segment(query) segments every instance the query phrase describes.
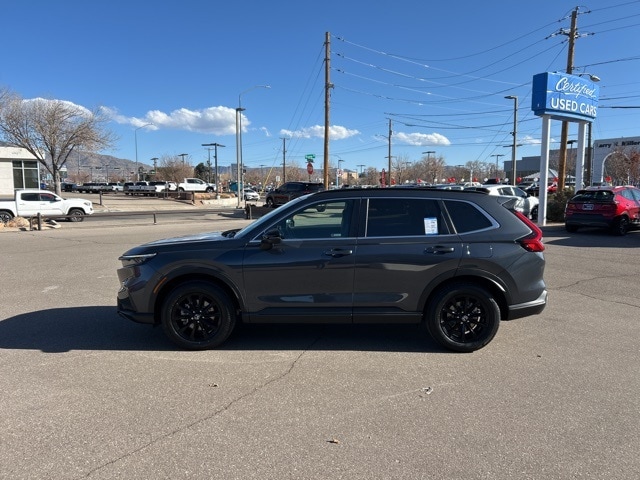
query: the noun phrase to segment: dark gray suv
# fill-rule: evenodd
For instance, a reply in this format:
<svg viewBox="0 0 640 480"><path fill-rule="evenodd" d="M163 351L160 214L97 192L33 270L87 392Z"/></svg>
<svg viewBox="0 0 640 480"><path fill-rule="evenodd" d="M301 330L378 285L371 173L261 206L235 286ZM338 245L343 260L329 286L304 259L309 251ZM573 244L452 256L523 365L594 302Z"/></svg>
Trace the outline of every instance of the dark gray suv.
<svg viewBox="0 0 640 480"><path fill-rule="evenodd" d="M421 323L439 344L454 351L471 352L488 344L496 334L500 321L537 314L544 310L548 296L543 277L545 263L541 231L533 222L510 207L510 200L477 192L395 187L384 189L347 189L324 191L298 198L273 211L243 229L162 240L135 247L120 257L118 313L133 321L161 325L170 339L185 349L205 349L219 346L228 338L237 322Z"/></svg>
<svg viewBox="0 0 640 480"><path fill-rule="evenodd" d="M286 182L276 189L269 192L265 198L265 206L274 208L301 196L324 190L324 183L319 183L295 181L293 182Z"/></svg>

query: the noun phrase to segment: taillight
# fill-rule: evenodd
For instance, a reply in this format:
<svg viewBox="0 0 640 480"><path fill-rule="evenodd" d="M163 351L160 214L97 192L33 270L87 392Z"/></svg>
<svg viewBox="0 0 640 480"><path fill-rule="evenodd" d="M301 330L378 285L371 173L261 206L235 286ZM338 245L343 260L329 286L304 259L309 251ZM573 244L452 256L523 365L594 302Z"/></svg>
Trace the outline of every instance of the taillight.
<svg viewBox="0 0 640 480"><path fill-rule="evenodd" d="M532 252L542 252L545 248L542 242L543 234L540 228L526 216L520 212L516 211L512 212L533 231L531 233L517 240L520 245L526 250Z"/></svg>

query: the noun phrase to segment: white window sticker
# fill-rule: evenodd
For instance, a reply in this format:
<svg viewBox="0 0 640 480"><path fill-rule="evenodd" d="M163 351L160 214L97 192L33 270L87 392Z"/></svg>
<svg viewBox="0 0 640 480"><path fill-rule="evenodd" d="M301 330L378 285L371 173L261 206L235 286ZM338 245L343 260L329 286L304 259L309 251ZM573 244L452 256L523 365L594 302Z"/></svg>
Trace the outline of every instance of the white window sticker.
<svg viewBox="0 0 640 480"><path fill-rule="evenodd" d="M424 224L425 234L428 235L437 235L438 233L438 229L437 218L435 217L425 217L424 220Z"/></svg>

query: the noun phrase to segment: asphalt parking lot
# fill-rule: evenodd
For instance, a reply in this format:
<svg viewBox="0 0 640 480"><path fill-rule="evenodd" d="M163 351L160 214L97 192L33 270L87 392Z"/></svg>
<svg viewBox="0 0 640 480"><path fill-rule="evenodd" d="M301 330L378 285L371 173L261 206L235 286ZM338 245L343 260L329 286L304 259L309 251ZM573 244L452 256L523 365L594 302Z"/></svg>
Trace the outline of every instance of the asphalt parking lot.
<svg viewBox="0 0 640 480"><path fill-rule="evenodd" d="M117 257L129 247L152 239L231 228L251 221L223 212L150 224L116 224L85 221L82 226L66 224L55 230L6 232L2 236L2 302L0 306L0 457L0 478L111 479L187 478L256 479L453 479L630 479L640 473L640 392L638 323L640 302L640 231L618 238L597 230L568 235L559 225L545 227L549 305L542 315L504 323L489 346L470 355L444 351L413 327L275 326L243 327L219 350L196 352L177 351L159 329L122 320L115 313Z"/></svg>

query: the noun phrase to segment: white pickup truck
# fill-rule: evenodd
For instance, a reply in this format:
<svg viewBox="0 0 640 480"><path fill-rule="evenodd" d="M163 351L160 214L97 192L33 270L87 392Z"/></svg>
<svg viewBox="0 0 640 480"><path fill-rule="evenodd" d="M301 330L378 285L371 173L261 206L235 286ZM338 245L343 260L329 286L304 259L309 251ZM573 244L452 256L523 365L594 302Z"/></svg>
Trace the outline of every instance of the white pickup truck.
<svg viewBox="0 0 640 480"><path fill-rule="evenodd" d="M198 178L184 178L184 181L178 184L178 191L183 192L202 192L211 193L216 191L216 185L212 183L208 183Z"/></svg>
<svg viewBox="0 0 640 480"><path fill-rule="evenodd" d="M65 199L49 191L34 189L21 189L16 191L13 199L5 200L0 198L0 222L6 223L15 217L20 217L29 218L38 214L50 218L56 218L67 217L69 221L79 222L83 220L85 215L90 215L94 213L92 202L84 199Z"/></svg>

